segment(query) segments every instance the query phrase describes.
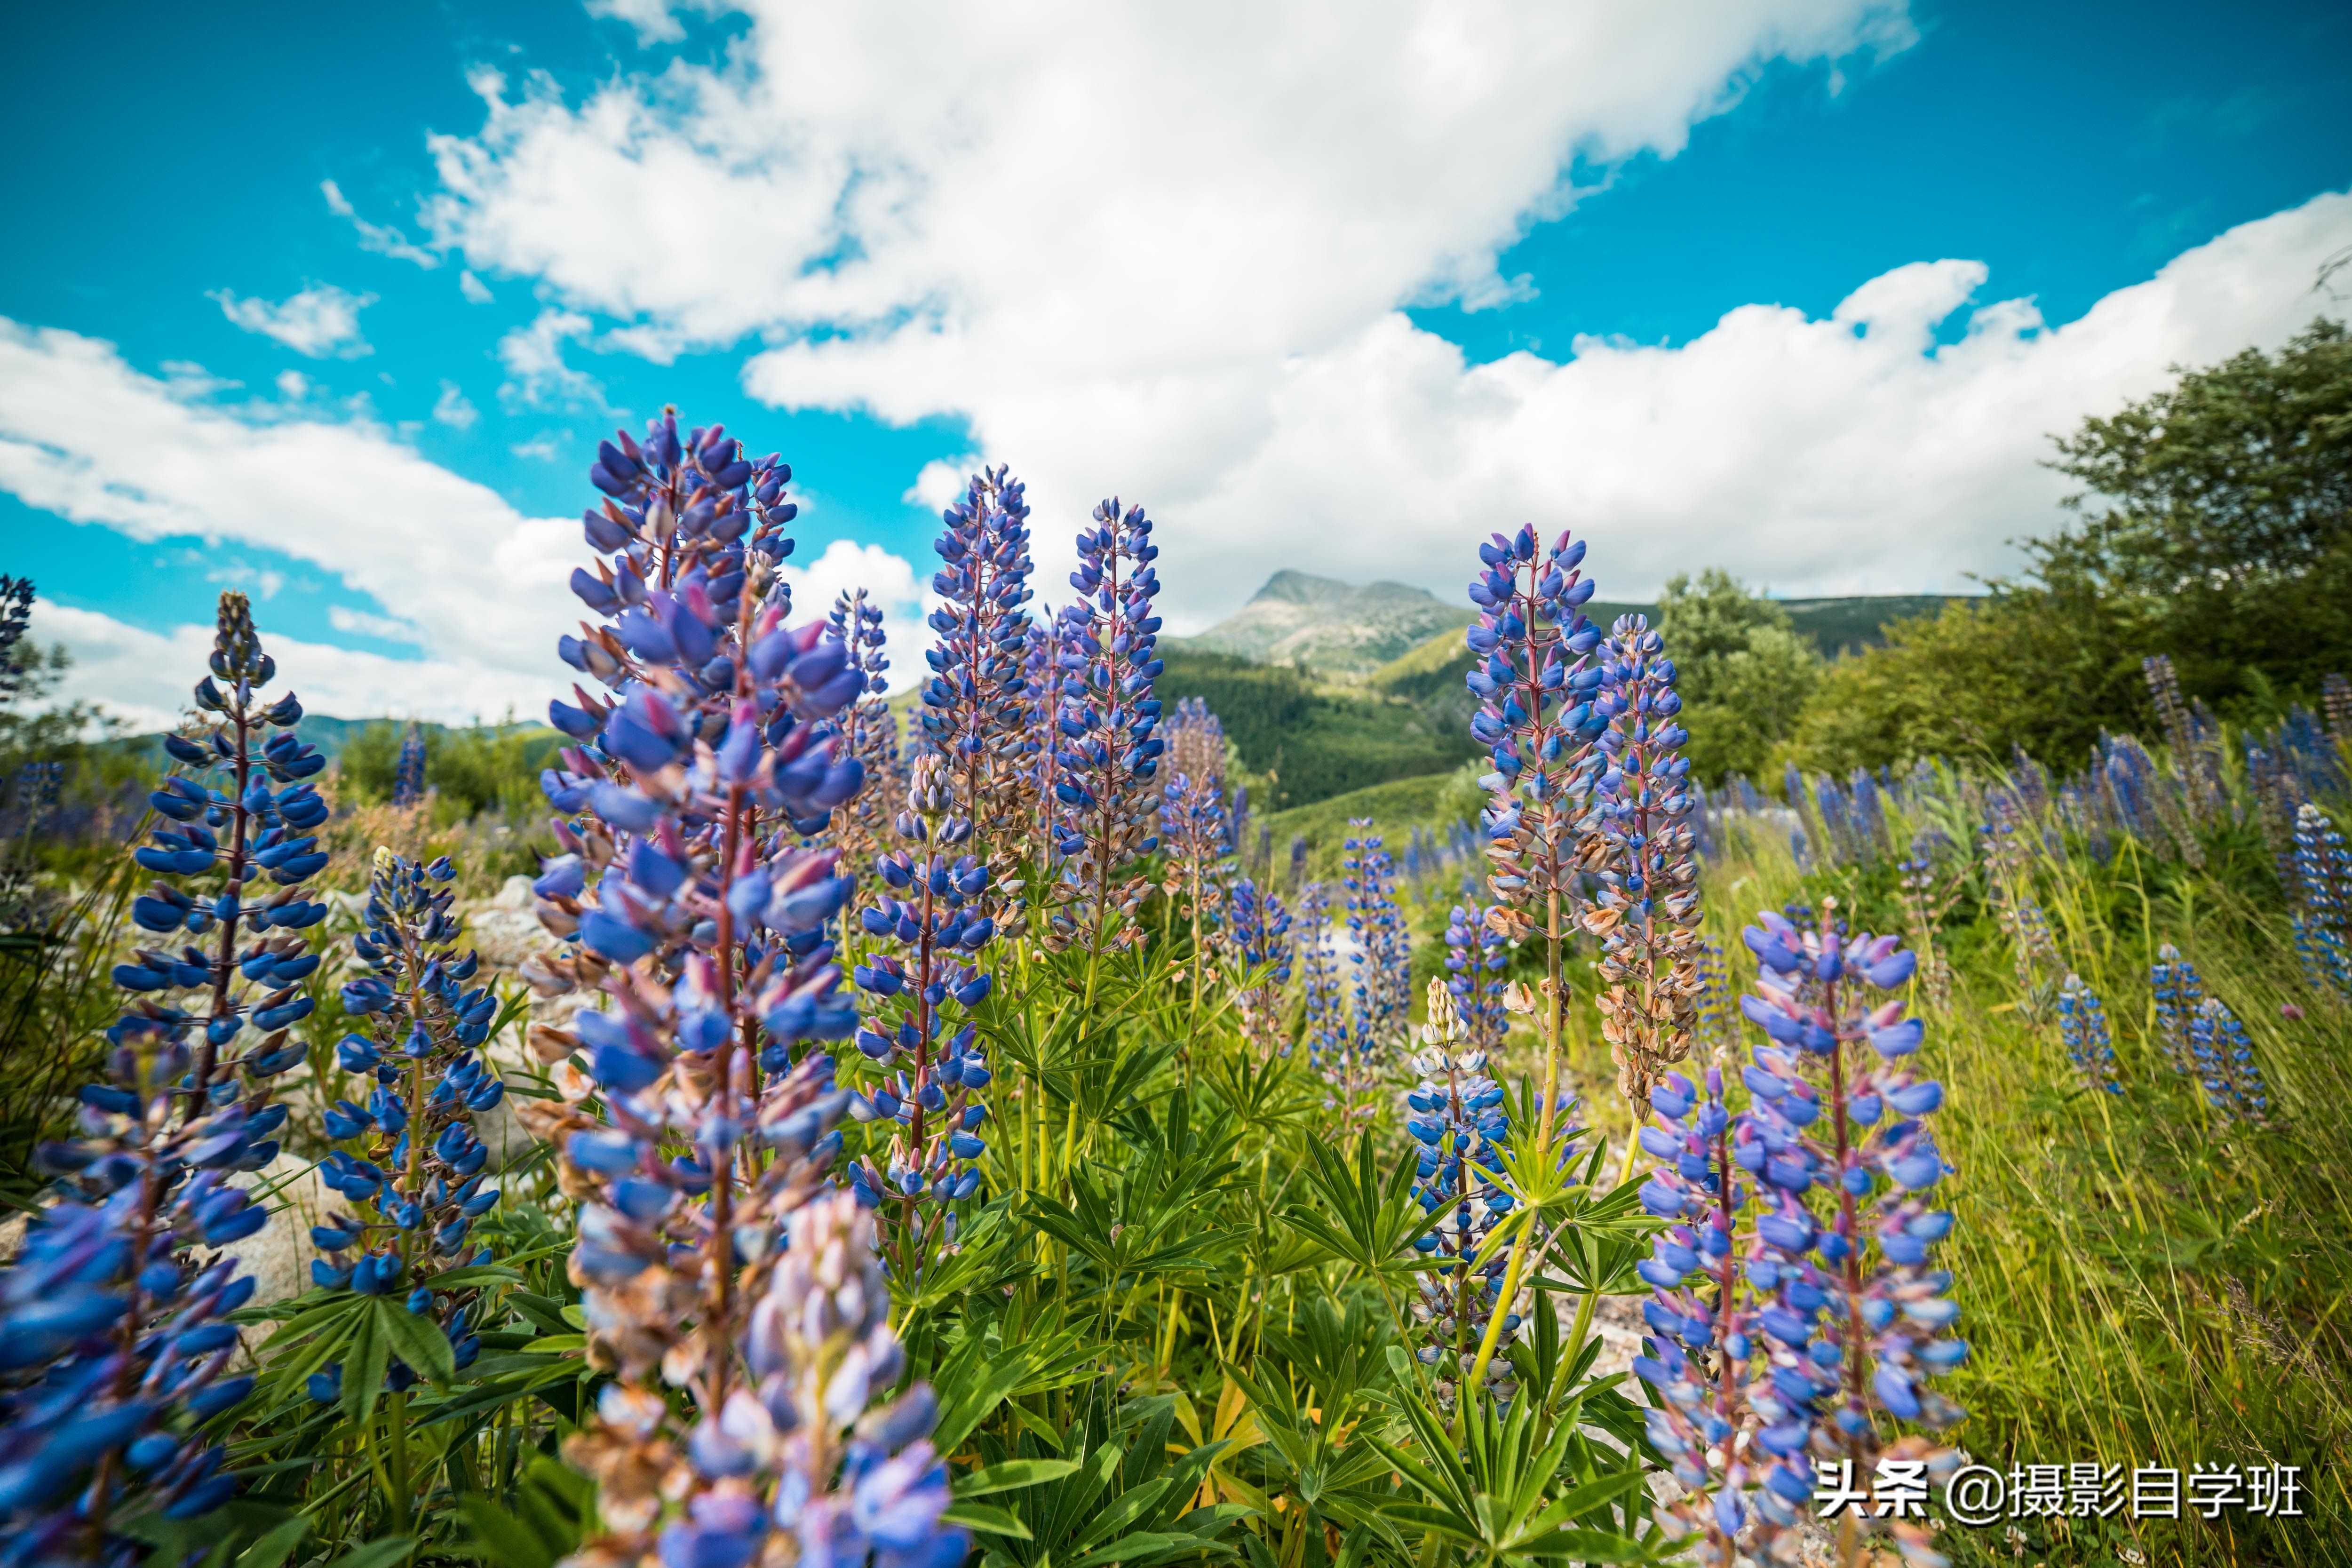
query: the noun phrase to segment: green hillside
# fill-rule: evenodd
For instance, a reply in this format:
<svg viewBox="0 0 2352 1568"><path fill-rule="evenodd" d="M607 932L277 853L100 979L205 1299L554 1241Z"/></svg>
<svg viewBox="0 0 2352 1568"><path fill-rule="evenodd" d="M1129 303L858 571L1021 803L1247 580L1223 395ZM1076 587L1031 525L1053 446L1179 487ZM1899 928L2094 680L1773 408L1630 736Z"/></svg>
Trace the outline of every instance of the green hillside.
<svg viewBox="0 0 2352 1568"><path fill-rule="evenodd" d="M1164 647L1165 667L1157 691L1170 704L1187 697L1201 697L1217 715L1250 773L1273 776L1272 798L1260 803L1271 808L1303 805L1380 783L1449 771L1475 751L1464 719L1458 722L1406 699L1361 689L1318 684L1293 666L1256 663L1233 655Z"/></svg>

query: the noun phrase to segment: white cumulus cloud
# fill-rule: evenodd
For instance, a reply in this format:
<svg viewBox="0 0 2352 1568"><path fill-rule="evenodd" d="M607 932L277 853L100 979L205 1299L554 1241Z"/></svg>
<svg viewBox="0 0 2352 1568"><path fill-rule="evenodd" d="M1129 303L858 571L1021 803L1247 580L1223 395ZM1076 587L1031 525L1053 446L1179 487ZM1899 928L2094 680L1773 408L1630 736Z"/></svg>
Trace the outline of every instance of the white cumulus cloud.
<svg viewBox="0 0 2352 1568"><path fill-rule="evenodd" d="M346 358L362 356L372 352L362 337L358 312L377 300L373 294L353 295L329 284L307 288L283 301L275 303L258 298L240 299L228 289L211 290L206 297L216 300L230 321L245 331L263 334L308 357L320 358L332 353Z"/></svg>
<svg viewBox="0 0 2352 1568"><path fill-rule="evenodd" d="M569 574L590 558L576 520L527 518L489 489L429 462L381 424L289 416L281 407L221 403L226 387L188 365L169 382L141 374L109 343L65 331L34 329L0 318L0 488L35 508L144 540L193 535L211 542L191 574L253 587L265 600L283 585L278 572L252 570L236 547L265 548L316 566L383 607L385 615L333 605L328 620L337 631L415 644L414 660L280 637L262 613L260 627L286 678L313 711L352 717L400 713L457 722L516 712L533 718L575 677L554 655L555 641L585 614L568 588ZM211 646L209 623L144 628L94 611L43 605L36 635L65 643L77 658L68 694L98 700L135 722L152 725L178 713ZM911 563L874 547L838 542L793 574L804 615L822 615L842 587L868 586L905 634L922 608Z"/></svg>
<svg viewBox="0 0 2352 1568"><path fill-rule="evenodd" d="M528 326L516 328L500 338L497 351L510 377L499 389L500 400L511 408L554 405L604 407L602 388L594 379L567 364L563 356L566 343L593 331L591 319L575 311L551 309L541 310Z"/></svg>
<svg viewBox="0 0 2352 1568"><path fill-rule="evenodd" d="M2334 195L2217 237L2069 323L2049 323L1974 260L1936 258L1866 278L1826 320L1752 305L1674 348L1580 339L1566 356L1520 353L1480 366L1402 314L1412 303L1497 307L1535 285L1499 275L1497 254L1581 197L1574 178L1647 150L1670 158L1771 60L1830 61L1834 80L1916 38L1903 5L1859 0L1752 0L1679 9L1376 0L1278 5L970 7L750 0L748 29L722 62L622 74L572 102L547 78L476 77L488 110L479 134L432 140L441 187L424 210L436 244L541 284L568 338L652 358L757 337L745 384L777 407L864 411L893 422L961 416L980 452L1029 479L1045 582L1090 503L1113 491L1155 512L1175 625L1226 611L1276 566L1459 589L1475 537L1526 520L1589 532L1607 592L1639 596L1676 569L1717 562L1787 593L1945 589L2011 563L2002 541L2053 523L2046 436L2161 384L2169 367L2281 340L2328 302L2308 287L2318 261L2352 239L2352 204ZM669 13L634 2L624 12L650 41L672 36ZM908 489L927 501L950 477L925 469Z"/></svg>
<svg viewBox="0 0 2352 1568"><path fill-rule="evenodd" d="M865 589L869 603L883 611L887 657L891 658L890 680L892 690L902 690L920 679L925 668L917 650L929 645L931 637L922 621L932 597L928 578L918 581L912 563L877 545L836 539L814 562L785 561L779 573L792 587L794 622L828 615L840 595Z"/></svg>
<svg viewBox="0 0 2352 1568"><path fill-rule="evenodd" d="M491 490L427 462L380 425L308 418L249 419L215 399L210 383L165 384L130 367L110 344L65 331L32 329L0 319L0 486L31 506L145 540L189 534L211 541L233 564L236 544L266 548L318 566L409 624L427 657L419 664L354 652L310 664L281 655L280 663L317 711L353 715L396 710L458 720L513 704L530 711L560 687L551 643L578 616L564 583L583 554L576 521L524 517ZM60 632L84 658L83 689L136 704L131 649L148 647L127 633L83 648L75 626L96 637L103 628L58 611ZM194 680L202 658L156 667L155 679Z"/></svg>

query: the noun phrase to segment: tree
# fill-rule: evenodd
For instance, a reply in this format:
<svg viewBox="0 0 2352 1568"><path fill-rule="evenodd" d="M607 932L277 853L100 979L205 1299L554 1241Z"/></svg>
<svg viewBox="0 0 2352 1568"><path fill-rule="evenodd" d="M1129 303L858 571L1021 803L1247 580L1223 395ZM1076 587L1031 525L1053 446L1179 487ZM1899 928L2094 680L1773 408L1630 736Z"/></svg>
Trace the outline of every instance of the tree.
<svg viewBox="0 0 2352 1568"><path fill-rule="evenodd" d="M2273 357L2252 348L2214 367L2185 372L2177 385L2058 439L2057 468L2090 487L2065 504L2084 516L2080 525L2028 543L2030 580L2058 615L2079 616L2095 604L2135 641L2123 655L2170 654L2188 690L2223 709L2267 706L2270 689L2312 700L2326 672L2343 668L2352 647L2352 336L2341 323L2321 319ZM2115 721L2137 722L2146 704L2137 701Z"/></svg>
<svg viewBox="0 0 2352 1568"><path fill-rule="evenodd" d="M1944 752L2006 760L2014 746L2057 768L2079 769L2101 731L2153 732L2153 714L2140 664L2147 654L2169 654L2186 690L2232 718L2267 722L2283 700L2316 701L2323 675L2352 666L2352 334L2323 319L2273 356L2252 348L2216 366L2183 372L2177 385L2055 439L2058 468L2089 488L2065 503L2082 521L2024 544L2029 567L2018 580L1992 583L1992 596L1890 626L1888 645L1834 664L1795 725L1789 750L1803 766L1841 771Z"/></svg>
<svg viewBox="0 0 2352 1568"><path fill-rule="evenodd" d="M1687 749L1694 774L1711 785L1735 772L1759 778L1766 773L1777 744L1788 736L1822 678L1822 661L1810 640L1793 628L1785 609L1754 594L1720 568L1709 568L1695 581L1686 573L1668 580L1658 604L1658 626L1677 669L1677 689L1685 702L1684 722L1693 736Z"/></svg>
<svg viewBox="0 0 2352 1568"><path fill-rule="evenodd" d="M2045 592L2011 589L1984 598L1949 601L1937 615L1900 620L1887 626L1887 642L1832 663L1792 728L1785 753L1805 769L1840 773L1929 756L1971 756L2005 764L2016 747L2061 768L2079 768L2101 730L2145 700L2137 658L2125 652L2132 641L2095 600L2073 615L2058 613Z"/></svg>

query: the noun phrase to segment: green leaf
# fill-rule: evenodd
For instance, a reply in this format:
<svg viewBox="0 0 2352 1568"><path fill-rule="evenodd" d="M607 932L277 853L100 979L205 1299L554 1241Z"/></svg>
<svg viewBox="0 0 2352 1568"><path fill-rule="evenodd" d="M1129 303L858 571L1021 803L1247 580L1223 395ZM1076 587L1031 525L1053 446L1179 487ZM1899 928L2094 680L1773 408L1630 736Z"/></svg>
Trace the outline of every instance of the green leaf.
<svg viewBox="0 0 2352 1568"><path fill-rule="evenodd" d="M1147 1483L1126 1492L1097 1517L1078 1537L1075 1544L1082 1550L1115 1535L1144 1515L1171 1488L1166 1479Z"/></svg>
<svg viewBox="0 0 2352 1568"><path fill-rule="evenodd" d="M371 1419L380 1396L390 1353L389 1342L382 1329L380 1315L371 1311L361 1316L355 1325L350 1348L342 1365L341 1405L348 1416L363 1424Z"/></svg>
<svg viewBox="0 0 2352 1568"><path fill-rule="evenodd" d="M416 1547L415 1537L394 1537L369 1542L331 1562L325 1568L389 1568L407 1556Z"/></svg>
<svg viewBox="0 0 2352 1568"><path fill-rule="evenodd" d="M299 1544L310 1528L310 1521L305 1516L298 1514L274 1528L248 1547L236 1558L236 1568L278 1568Z"/></svg>
<svg viewBox="0 0 2352 1568"><path fill-rule="evenodd" d="M1080 1468L1078 1461L1067 1459L1023 1459L1007 1461L975 1471L954 1481L953 1495L960 1500L1030 1487L1071 1474Z"/></svg>
<svg viewBox="0 0 2352 1568"><path fill-rule="evenodd" d="M482 1555L501 1568L550 1568L556 1559L533 1532L488 1497L479 1494L466 1494L457 1500Z"/></svg>
<svg viewBox="0 0 2352 1568"><path fill-rule="evenodd" d="M456 1369L453 1347L439 1324L428 1317L409 1311L404 1303L387 1299L378 1300L378 1323L394 1353L421 1376L446 1386L454 1376Z"/></svg>
<svg viewBox="0 0 2352 1568"><path fill-rule="evenodd" d="M940 1516L945 1522L972 1530L1024 1541L1034 1539L1030 1531L1018 1518L1001 1509L983 1504L959 1501L950 1507Z"/></svg>

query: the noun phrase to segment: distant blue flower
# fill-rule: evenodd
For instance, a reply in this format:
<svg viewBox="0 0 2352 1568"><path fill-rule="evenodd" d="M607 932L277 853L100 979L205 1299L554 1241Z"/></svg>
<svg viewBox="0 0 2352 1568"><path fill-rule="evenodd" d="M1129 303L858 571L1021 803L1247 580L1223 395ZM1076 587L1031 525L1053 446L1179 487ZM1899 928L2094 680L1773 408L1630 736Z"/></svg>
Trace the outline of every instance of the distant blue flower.
<svg viewBox="0 0 2352 1568"><path fill-rule="evenodd" d="M934 543L942 564L931 582L938 602L927 619L935 641L927 657L934 673L922 691L921 735L944 756L957 814L972 822L975 849L1002 879L1011 879L1034 855L1035 773L1033 759L1040 744L1030 723L1030 552L1029 511L1024 485L1003 466L972 474L961 497L941 514L947 529Z"/></svg>
<svg viewBox="0 0 2352 1568"><path fill-rule="evenodd" d="M1486 908L1473 899L1451 908L1445 931L1447 989L1461 1017L1471 1047L1490 1053L1502 1047L1508 1019L1502 1000L1504 983L1500 976L1508 964L1508 939L1487 920Z"/></svg>
<svg viewBox="0 0 2352 1568"><path fill-rule="evenodd" d="M1458 1381L1498 1310L1507 1313L1496 1344L1507 1348L1519 1327L1518 1314L1499 1298L1507 1266L1507 1248L1486 1245L1512 1205L1499 1153L1510 1131L1504 1089L1486 1073L1487 1056L1471 1044L1443 982L1432 981L1429 989L1429 1021L1423 1028L1423 1047L1409 1063L1417 1079L1408 1092L1405 1128L1416 1155L1415 1196L1438 1223L1420 1239L1421 1251L1441 1262L1440 1269L1421 1275L1412 1311L1423 1337L1417 1358L1435 1370L1437 1397L1452 1404ZM1515 1372L1507 1357L1498 1353L1489 1362L1483 1393L1506 1405L1515 1393Z"/></svg>
<svg viewBox="0 0 2352 1568"><path fill-rule="evenodd" d="M2112 1041L2103 1005L2096 993L2076 975L2069 973L2062 987L2058 1000L2062 1040L2075 1068L2090 1087L2112 1093L2121 1093Z"/></svg>
<svg viewBox="0 0 2352 1568"><path fill-rule="evenodd" d="M1687 820L1693 807L1675 665L1666 656L1663 638L1641 615L1620 617L1598 648L1601 679L1593 711L1606 721L1591 773L1591 847L1581 862L1597 876L1594 890L1583 901L1582 924L1601 941L1601 1032L1618 1068L1618 1088L1632 1104L1643 1106L1664 1068L1687 1056L1696 1011L1700 909L1693 835Z"/></svg>
<svg viewBox="0 0 2352 1568"><path fill-rule="evenodd" d="M1286 988L1292 973L1297 945L1292 928L1292 916L1278 893L1262 892L1249 878L1238 878L1228 886L1222 927L1241 976L1259 978L1237 991L1236 1005L1244 1037L1259 1058L1288 1054L1290 1045L1285 1030Z"/></svg>
<svg viewBox="0 0 2352 1568"><path fill-rule="evenodd" d="M936 751L915 759L907 808L896 821L903 846L877 863L883 890L860 916L866 935L899 952L869 951L853 975L871 1011L854 1040L862 1057L892 1072L853 1109L856 1115L895 1124L883 1166L863 1159L849 1170L850 1188L866 1206L882 1209L887 1253L898 1276L914 1280L926 1261L955 1240L959 1206L979 1194L988 1101L978 1093L992 1080L971 1014L992 989L993 975L972 960L993 940L995 921L985 910L992 873L975 856L961 850L971 841L971 822L951 813L947 759Z"/></svg>
<svg viewBox="0 0 2352 1568"><path fill-rule="evenodd" d="M1052 852L1059 867L1044 940L1053 950L1082 945L1095 952L1139 938L1130 921L1150 885L1131 868L1159 847L1160 759L1166 742L1156 732L1162 707L1152 688L1163 667L1155 648L1160 620L1152 608L1158 587L1151 522L1139 505L1124 508L1113 498L1094 508L1093 527L1077 535L1078 567L1069 578L1077 596L1059 612L1055 630L1058 689L1054 752Z"/></svg>

